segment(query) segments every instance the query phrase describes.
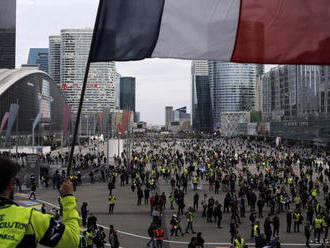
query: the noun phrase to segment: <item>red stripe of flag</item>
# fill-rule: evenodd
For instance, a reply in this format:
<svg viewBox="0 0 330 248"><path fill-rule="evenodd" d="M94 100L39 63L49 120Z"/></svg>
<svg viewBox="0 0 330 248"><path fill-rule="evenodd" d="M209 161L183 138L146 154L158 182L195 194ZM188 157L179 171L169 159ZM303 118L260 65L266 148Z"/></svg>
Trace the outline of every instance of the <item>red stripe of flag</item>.
<svg viewBox="0 0 330 248"><path fill-rule="evenodd" d="M330 4L329 0L242 0L240 18L235 46L231 61L235 62L273 64L330 64Z"/></svg>

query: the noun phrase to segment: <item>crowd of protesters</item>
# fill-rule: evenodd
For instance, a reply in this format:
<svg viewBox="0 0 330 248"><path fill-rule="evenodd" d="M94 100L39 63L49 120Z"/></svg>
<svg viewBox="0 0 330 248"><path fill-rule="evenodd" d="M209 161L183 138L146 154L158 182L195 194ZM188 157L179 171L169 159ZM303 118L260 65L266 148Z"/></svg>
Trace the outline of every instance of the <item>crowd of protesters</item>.
<svg viewBox="0 0 330 248"><path fill-rule="evenodd" d="M137 197L137 207L150 207L151 225L145 228L150 239L145 245L162 248L168 227L169 231L168 239L175 239L179 236L189 235L189 248L204 247L204 240L198 223L204 221L209 225L213 225L222 232L228 232L227 242L238 248L244 247L249 240L257 247L271 246L280 247L281 230L280 226L285 225L286 235L293 233L301 233L301 237L305 237L306 246L309 247L310 243L326 243L328 239L330 199L329 188L330 177L329 158L324 150L300 145L281 146L261 141L238 138L196 139L162 139L142 138L134 142L131 156L128 160L125 153L115 158L113 163L109 163L103 152L95 152L79 153L74 156L72 174L69 175L75 186L83 183L82 178L92 184L97 181L106 183L109 194L109 214L116 214L115 204L120 194L121 187L128 187ZM88 212L88 203L84 202L81 208L82 223L85 228L82 234L82 247L104 247L106 236L104 229L96 224L97 218ZM58 189L66 175L64 170L56 170L52 175L42 176L50 181L54 189ZM68 153L44 156L45 162L66 164ZM109 240L111 247L119 247L119 238L117 232L110 225ZM251 227L248 237L242 225ZM222 221L226 216L231 220L227 224ZM167 214L171 218L165 222L163 217Z"/></svg>

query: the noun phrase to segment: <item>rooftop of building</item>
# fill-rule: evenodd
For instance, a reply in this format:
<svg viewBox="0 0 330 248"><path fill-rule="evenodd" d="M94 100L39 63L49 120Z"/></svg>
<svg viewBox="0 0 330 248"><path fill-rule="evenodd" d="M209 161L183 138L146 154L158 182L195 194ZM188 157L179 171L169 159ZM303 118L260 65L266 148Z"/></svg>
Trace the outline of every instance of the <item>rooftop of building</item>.
<svg viewBox="0 0 330 248"><path fill-rule="evenodd" d="M24 68L20 69L0 69L0 95L2 94L10 87L18 81L23 78L29 75L36 73L41 73L47 75L46 73L37 69L27 68Z"/></svg>

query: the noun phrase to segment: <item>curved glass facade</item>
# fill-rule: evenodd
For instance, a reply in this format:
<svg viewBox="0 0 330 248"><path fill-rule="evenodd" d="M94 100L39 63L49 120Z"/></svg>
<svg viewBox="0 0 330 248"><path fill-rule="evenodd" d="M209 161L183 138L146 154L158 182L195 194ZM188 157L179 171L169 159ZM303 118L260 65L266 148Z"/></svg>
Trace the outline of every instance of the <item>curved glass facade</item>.
<svg viewBox="0 0 330 248"><path fill-rule="evenodd" d="M18 102L19 107L18 116L18 127L20 134L32 134L32 125L39 112L41 112L41 124L44 130L54 131L58 131L62 130L63 122L63 115L65 100L61 91L49 76L42 72L34 71L33 73L27 74L23 77L15 82L0 95L0 119L1 121L5 113L9 111L10 105ZM3 86L9 83L7 82L5 77L4 81L0 81L0 93ZM17 72L22 73L18 70L13 70L13 72L8 76L14 78Z"/></svg>
<svg viewBox="0 0 330 248"><path fill-rule="evenodd" d="M209 75L210 93L214 126L221 124L221 112L227 112L250 111L255 110L256 79L258 71L258 65L250 64L222 63L209 61Z"/></svg>

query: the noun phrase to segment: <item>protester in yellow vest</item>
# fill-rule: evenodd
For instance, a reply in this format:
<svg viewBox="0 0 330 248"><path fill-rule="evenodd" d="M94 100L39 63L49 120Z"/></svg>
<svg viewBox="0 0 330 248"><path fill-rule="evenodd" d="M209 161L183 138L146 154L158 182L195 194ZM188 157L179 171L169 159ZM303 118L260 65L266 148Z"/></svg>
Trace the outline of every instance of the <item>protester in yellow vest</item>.
<svg viewBox="0 0 330 248"><path fill-rule="evenodd" d="M15 185L15 178L19 170L20 166L10 160L0 158L0 224L3 228L0 228L0 248L23 247L35 247L38 243L47 247L78 247L80 239L79 236L79 215L76 209L76 201L73 195L73 185L69 178L66 178L60 190L61 194L61 202L63 209L63 223L58 222L50 215L42 213L31 208L27 208L19 206L13 201Z"/></svg>
<svg viewBox="0 0 330 248"><path fill-rule="evenodd" d="M109 195L109 214L113 214L115 204L116 200L116 197L113 195Z"/></svg>
<svg viewBox="0 0 330 248"><path fill-rule="evenodd" d="M314 236L315 242L320 242L320 236L322 227L323 219L319 216L317 216L314 220Z"/></svg>
<svg viewBox="0 0 330 248"><path fill-rule="evenodd" d="M234 247L237 248L244 248L245 242L244 244L244 239L239 236L241 235L237 235L237 237L234 241Z"/></svg>

